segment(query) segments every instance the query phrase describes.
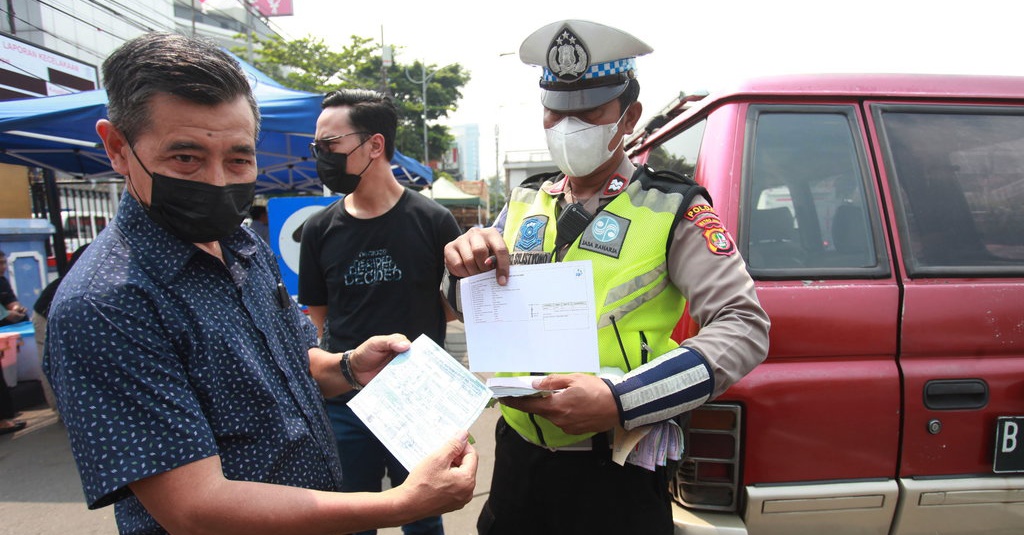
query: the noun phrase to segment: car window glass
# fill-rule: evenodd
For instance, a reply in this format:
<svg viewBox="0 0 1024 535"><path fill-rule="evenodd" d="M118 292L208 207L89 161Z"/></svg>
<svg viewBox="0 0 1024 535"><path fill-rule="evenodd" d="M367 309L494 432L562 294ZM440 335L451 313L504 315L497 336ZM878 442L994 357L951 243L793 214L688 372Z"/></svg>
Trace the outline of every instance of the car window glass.
<svg viewBox="0 0 1024 535"><path fill-rule="evenodd" d="M833 268L879 269L864 184L860 149L855 137L852 108L834 108L819 113L810 107L795 111L775 111L769 106L752 107L748 131L750 139L746 179L747 195L745 250L748 264L756 276L758 270L776 271L776 276L824 273Z"/></svg>
<svg viewBox="0 0 1024 535"><path fill-rule="evenodd" d="M686 129L654 148L648 157L647 164L657 170L668 170L693 178L697 160L707 120L702 120Z"/></svg>
<svg viewBox="0 0 1024 535"><path fill-rule="evenodd" d="M980 274L1021 273L1024 266L1024 114L1010 109L890 106L881 108L879 115L886 145L890 178L897 200L897 213L904 238L903 253L911 276L972 272Z"/></svg>

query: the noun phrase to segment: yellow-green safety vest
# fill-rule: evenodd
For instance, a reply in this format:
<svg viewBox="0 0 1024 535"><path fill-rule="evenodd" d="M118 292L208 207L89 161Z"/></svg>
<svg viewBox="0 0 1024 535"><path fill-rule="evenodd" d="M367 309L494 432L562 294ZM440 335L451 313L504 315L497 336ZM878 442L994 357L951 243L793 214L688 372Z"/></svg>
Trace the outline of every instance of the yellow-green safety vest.
<svg viewBox="0 0 1024 535"><path fill-rule="evenodd" d="M616 367L626 372L679 346L670 336L684 310L685 299L668 278L667 247L680 216L694 195L704 189L687 183L652 176L648 168L638 169L625 189L596 214L583 232L570 246L562 261L591 260L593 272L600 367ZM555 249L557 209L557 197L540 191L538 180L513 189L508 205L503 237L510 252L537 251L551 252ZM566 446L588 438L594 434L573 435L566 433L545 418L502 405L501 410L506 421L523 436L534 443L550 447ZM519 370L496 375L526 375L530 370Z"/></svg>

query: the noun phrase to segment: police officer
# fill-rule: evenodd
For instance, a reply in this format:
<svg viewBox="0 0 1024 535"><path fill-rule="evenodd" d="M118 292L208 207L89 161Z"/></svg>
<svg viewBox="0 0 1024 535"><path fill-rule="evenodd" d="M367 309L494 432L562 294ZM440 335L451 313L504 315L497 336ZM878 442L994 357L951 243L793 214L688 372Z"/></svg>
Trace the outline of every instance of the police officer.
<svg viewBox="0 0 1024 535"><path fill-rule="evenodd" d="M455 279L495 269L499 284L506 283L510 264L589 260L593 265L601 374L551 374L534 382L536 387L561 391L544 398L504 398L496 432L495 464L490 495L477 523L481 534L532 533L671 533L673 529L668 482L671 475L664 465L651 470L628 461L622 466L611 460L612 429L647 426L680 436L675 419L725 391L764 359L767 353L769 321L759 302L744 263L705 190L686 178L633 164L624 156L623 139L634 129L642 113L634 59L653 50L629 33L589 21L565 20L546 25L525 38L518 53L525 63L544 67L540 84L548 149L561 172L531 177L511 192L510 200L491 228L470 230L445 248L451 302L458 304ZM700 326L699 333L678 344L669 337L688 302L690 315Z"/></svg>

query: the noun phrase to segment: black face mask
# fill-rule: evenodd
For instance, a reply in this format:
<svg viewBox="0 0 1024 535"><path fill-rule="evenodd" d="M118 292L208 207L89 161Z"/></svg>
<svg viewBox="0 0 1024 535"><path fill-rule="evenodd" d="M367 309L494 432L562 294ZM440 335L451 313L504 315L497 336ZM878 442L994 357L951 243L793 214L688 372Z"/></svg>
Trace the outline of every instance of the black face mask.
<svg viewBox="0 0 1024 535"><path fill-rule="evenodd" d="M152 184L149 206L144 208L151 219L176 237L191 243L206 243L220 240L229 236L237 229L248 214L253 202L255 182L216 186L205 183L175 178L150 172L136 155L136 159L151 178Z"/></svg>
<svg viewBox="0 0 1024 535"><path fill-rule="evenodd" d="M325 151L320 153L316 160L317 172L322 184L334 192L341 194L350 194L356 190L363 174L370 165L370 160L359 174L352 174L347 172L347 157L366 142L365 141L348 153L334 153Z"/></svg>

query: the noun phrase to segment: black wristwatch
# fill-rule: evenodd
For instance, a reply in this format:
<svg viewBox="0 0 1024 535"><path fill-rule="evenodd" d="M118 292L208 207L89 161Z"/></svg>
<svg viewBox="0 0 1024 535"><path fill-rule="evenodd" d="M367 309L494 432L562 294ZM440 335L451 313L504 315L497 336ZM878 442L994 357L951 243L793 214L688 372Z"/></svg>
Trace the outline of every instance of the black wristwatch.
<svg viewBox="0 0 1024 535"><path fill-rule="evenodd" d="M344 377L353 390L359 390L363 388L363 385L359 384L355 378L351 368L350 360L354 350L348 350L343 353L340 363L340 368Z"/></svg>

